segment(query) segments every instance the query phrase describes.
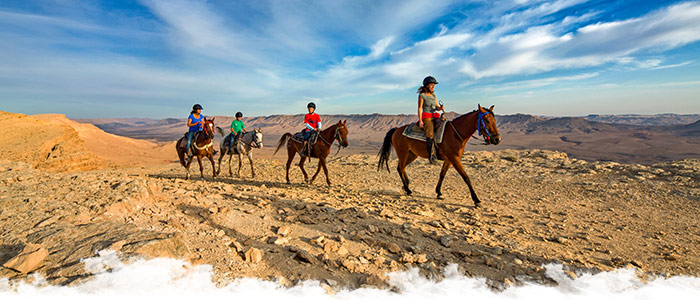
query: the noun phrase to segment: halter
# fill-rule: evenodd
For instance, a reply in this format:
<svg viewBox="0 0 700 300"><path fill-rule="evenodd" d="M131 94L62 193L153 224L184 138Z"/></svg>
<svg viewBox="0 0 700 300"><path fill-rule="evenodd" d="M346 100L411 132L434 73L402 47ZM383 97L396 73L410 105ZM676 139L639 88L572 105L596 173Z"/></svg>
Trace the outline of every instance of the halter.
<svg viewBox="0 0 700 300"><path fill-rule="evenodd" d="M204 125L201 134L205 139L209 139L210 141L209 143L203 146L198 146L196 141L194 141L193 145L195 149L200 150L205 150L213 146L213 139L214 135L209 135L205 127L210 123L212 124L212 128L214 126L213 122L206 121Z"/></svg>
<svg viewBox="0 0 700 300"><path fill-rule="evenodd" d="M340 134L340 126L337 126L334 134L333 140L337 140L339 142L339 146L337 151L335 155L337 155L339 152L343 144L343 143L347 143L347 138L342 138ZM319 134L318 137L320 137L322 141L330 146L332 146L332 143L325 140L321 134Z"/></svg>
<svg viewBox="0 0 700 300"><path fill-rule="evenodd" d="M251 146L258 148L259 146L258 138L257 133L256 131L252 131L253 137L251 142Z"/></svg>
<svg viewBox="0 0 700 300"><path fill-rule="evenodd" d="M480 136L484 136L484 139L488 139L492 138L485 124L484 119L485 116L492 113L488 111L484 113L479 112L478 115L478 135Z"/></svg>

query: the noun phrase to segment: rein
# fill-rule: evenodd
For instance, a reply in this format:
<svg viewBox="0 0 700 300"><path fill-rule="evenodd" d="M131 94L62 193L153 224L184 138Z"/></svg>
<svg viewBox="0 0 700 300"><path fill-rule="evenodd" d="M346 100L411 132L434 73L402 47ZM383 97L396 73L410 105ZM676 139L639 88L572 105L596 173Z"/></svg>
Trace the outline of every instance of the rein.
<svg viewBox="0 0 700 300"><path fill-rule="evenodd" d="M342 138L339 133L340 131L340 126L337 126L334 134L333 140L337 140L339 143L337 152L333 155L336 156L338 156L337 155L341 149L341 147L342 143L347 141L347 139ZM318 135L324 143L328 144L329 147L332 146L332 142L328 142L324 137L323 139L323 135L320 134Z"/></svg>
<svg viewBox="0 0 700 300"><path fill-rule="evenodd" d="M194 141L193 145L195 149L200 150L205 150L213 146L213 134L211 135L208 134L206 130L202 130L202 134L199 136L203 136L205 139L209 139L210 141L209 143L203 146L202 147L198 146L196 141ZM213 127L213 122L212 125Z"/></svg>
<svg viewBox="0 0 700 300"><path fill-rule="evenodd" d="M478 126L477 124L478 131L478 135L481 136L483 135L486 138L491 138L491 136L484 122L484 116L485 116L492 112L488 112L483 113L479 112L478 117Z"/></svg>

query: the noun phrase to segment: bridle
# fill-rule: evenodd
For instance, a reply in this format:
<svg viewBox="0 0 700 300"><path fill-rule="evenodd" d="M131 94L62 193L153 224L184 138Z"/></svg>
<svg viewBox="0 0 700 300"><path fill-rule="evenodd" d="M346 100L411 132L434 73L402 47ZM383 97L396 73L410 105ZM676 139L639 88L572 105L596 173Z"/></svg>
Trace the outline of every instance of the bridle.
<svg viewBox="0 0 700 300"><path fill-rule="evenodd" d="M205 150L213 146L213 136L214 138L213 129L211 136L206 128L203 128L201 135L206 139L210 139L209 143L203 146L198 146L196 141L194 141L193 145L196 149L201 150ZM210 121L206 121L204 125L204 127L210 126L210 129L214 127L214 123Z"/></svg>
<svg viewBox="0 0 700 300"><path fill-rule="evenodd" d="M339 142L339 146L337 151L335 155L337 155L344 144L347 144L347 138L343 138L340 133L341 125L338 125L335 130L335 132L332 140L336 140ZM324 137L323 139L323 135L319 134L318 137L320 137L322 141L328 145L329 147L332 146L332 142L328 142Z"/></svg>
<svg viewBox="0 0 700 300"><path fill-rule="evenodd" d="M260 143L258 139L258 133L259 132L255 131L250 132L253 134L253 138L251 142L251 146L255 148L260 148Z"/></svg>
<svg viewBox="0 0 700 300"><path fill-rule="evenodd" d="M210 139L214 137L213 130L213 129L212 130L212 134L210 135L208 131L209 130L203 129L202 132L204 133L202 133L205 138ZM204 125L204 127L211 126L211 128L213 128L214 124L210 121L206 121Z"/></svg>
<svg viewBox="0 0 700 300"><path fill-rule="evenodd" d="M487 112L473 111L478 113L477 122L477 127L478 135L483 137L485 143L487 146L492 138L499 138L501 134L492 135L489 131L485 124L484 117L489 114L493 114L493 112L489 110L485 110ZM459 132L452 123L451 121L447 121L461 142L465 140L459 133ZM475 139L479 138L475 136L471 136Z"/></svg>

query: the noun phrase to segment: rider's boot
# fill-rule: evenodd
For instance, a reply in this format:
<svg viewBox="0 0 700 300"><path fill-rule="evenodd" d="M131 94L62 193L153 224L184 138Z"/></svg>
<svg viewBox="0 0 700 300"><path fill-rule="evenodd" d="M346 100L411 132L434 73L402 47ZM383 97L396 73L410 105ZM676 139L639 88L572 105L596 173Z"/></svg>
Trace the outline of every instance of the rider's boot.
<svg viewBox="0 0 700 300"><path fill-rule="evenodd" d="M427 149L429 158L429 162L432 164L436 164L437 163L434 151L434 140L433 138L429 138L427 142Z"/></svg>

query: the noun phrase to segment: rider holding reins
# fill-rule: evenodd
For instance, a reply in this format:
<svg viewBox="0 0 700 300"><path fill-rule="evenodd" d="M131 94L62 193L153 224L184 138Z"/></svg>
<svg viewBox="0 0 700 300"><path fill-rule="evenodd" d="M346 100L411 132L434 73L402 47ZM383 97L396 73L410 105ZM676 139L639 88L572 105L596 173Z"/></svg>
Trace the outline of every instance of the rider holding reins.
<svg viewBox="0 0 700 300"><path fill-rule="evenodd" d="M441 110L444 111L444 105L439 104L434 93L435 85L438 84L437 80L432 76L427 76L423 81L423 85L418 90L419 95L418 100L418 125L423 128L428 139L427 143L429 159L430 163L436 164L437 146L434 139L435 129L435 120L439 119L442 116L437 112Z"/></svg>
<svg viewBox="0 0 700 300"><path fill-rule="evenodd" d="M247 132L247 131L243 122L241 119L244 115L240 112L235 113L235 119L231 124L230 143L229 148L233 148L234 142L237 142L242 134Z"/></svg>
<svg viewBox="0 0 700 300"><path fill-rule="evenodd" d="M322 127L321 120L319 115L315 113L316 106L314 102L309 102L307 108L309 113L305 115L304 120L304 125L305 127L303 131L303 136L305 143L304 149L304 153L310 153L309 149L308 140L311 136L311 132L319 132Z"/></svg>
<svg viewBox="0 0 700 300"><path fill-rule="evenodd" d="M195 134L203 130L204 122L202 114L201 116L202 106L199 104L195 104L192 109L191 113L187 120L187 125L189 129L187 136L187 154L190 159L193 155L191 150L191 146L192 140Z"/></svg>

